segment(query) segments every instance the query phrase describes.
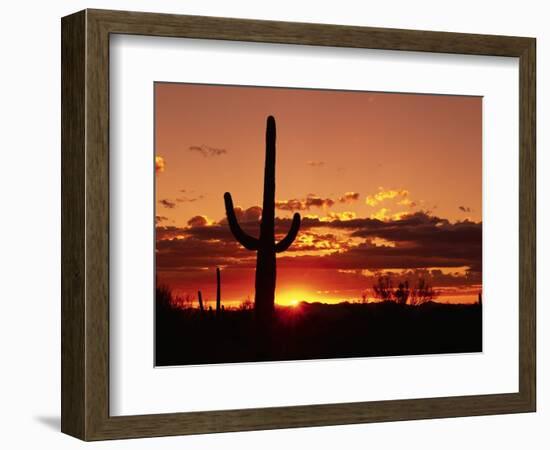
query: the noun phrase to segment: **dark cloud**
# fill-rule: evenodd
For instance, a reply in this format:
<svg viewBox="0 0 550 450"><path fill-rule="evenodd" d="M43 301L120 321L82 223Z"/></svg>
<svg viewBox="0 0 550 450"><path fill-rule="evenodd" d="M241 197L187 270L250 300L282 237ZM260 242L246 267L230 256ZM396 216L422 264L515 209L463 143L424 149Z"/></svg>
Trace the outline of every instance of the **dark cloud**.
<svg viewBox="0 0 550 450"><path fill-rule="evenodd" d="M360 194L356 192L347 192L337 200L341 203L351 203L358 200Z"/></svg>
<svg viewBox="0 0 550 450"><path fill-rule="evenodd" d="M184 236L186 233L186 229L174 226L165 226L157 225L155 229L156 237L157 242L163 240L167 240L175 238L179 236Z"/></svg>
<svg viewBox="0 0 550 450"><path fill-rule="evenodd" d="M203 157L213 157L222 155L227 153L227 150L223 148L217 148L208 146L203 144L199 146L195 145L188 147L189 151L192 151L200 153Z"/></svg>
<svg viewBox="0 0 550 450"><path fill-rule="evenodd" d="M291 211L302 211L311 209L312 207L323 208L334 206L335 202L333 199L320 197L313 194L309 194L305 199L295 199L275 201L275 205L277 209Z"/></svg>
<svg viewBox="0 0 550 450"><path fill-rule="evenodd" d="M227 224L227 220L224 216L218 223L208 223L206 217L198 215L190 219L187 227L163 226L157 226L156 230L157 236L157 240L167 240L175 238L179 238L192 237L198 239L207 241L211 240L220 241L234 241L234 238ZM260 206L255 206L245 209L238 207L234 208L236 217L243 230L256 238L259 234L259 222L262 210ZM281 229L288 229L290 224L282 223L281 225L277 225L276 230Z"/></svg>
<svg viewBox="0 0 550 450"><path fill-rule="evenodd" d="M187 223L189 227L194 228L200 227L204 227L208 225L208 220L205 216L199 215L190 218Z"/></svg>
<svg viewBox="0 0 550 450"><path fill-rule="evenodd" d="M253 206L246 209L236 206L234 209L235 215L241 225L253 224L257 224L260 220L262 209L260 206ZM219 222L225 224L226 222L226 217Z"/></svg>
<svg viewBox="0 0 550 450"><path fill-rule="evenodd" d="M469 207L464 206L460 206L457 208L463 212L471 212L471 208Z"/></svg>
<svg viewBox="0 0 550 450"><path fill-rule="evenodd" d="M304 218L303 225L306 230L321 227L338 230L346 230L351 238L363 238L362 242L341 252L317 257L294 258L294 263L306 267L313 264L325 268L352 270L357 269L388 269L392 268L409 269L432 267L469 267L472 271L481 272L482 240L482 224L469 221L450 223L448 220L429 215L425 212L417 212L396 220L383 221L365 218L341 221L337 220L326 223L314 218ZM374 243L381 239L388 244ZM311 259L317 259L316 263Z"/></svg>
<svg viewBox="0 0 550 450"><path fill-rule="evenodd" d="M381 270L416 271L428 268L469 268L465 282L473 283L481 280L482 244L482 224L467 220L453 223L425 212L417 212L404 216L398 220L381 220L366 218L343 220L337 219L328 221L312 217L304 217L297 239L287 252L278 257L281 267L300 270L310 269L356 271L376 271ZM255 252L248 252L236 242L227 225L225 218L216 223L209 223L204 216L196 216L188 222L188 227L157 226L157 260L160 266L181 267L196 264L206 267L221 265L237 268L253 268L255 263ZM235 208L236 215L243 229L252 236L258 236L261 207L255 206L247 209ZM278 239L287 233L291 223L291 218L276 218L276 234ZM448 275L436 272L439 284Z"/></svg>
<svg viewBox="0 0 550 450"><path fill-rule="evenodd" d="M204 199L204 195L198 195L200 196L192 197L185 196L177 198L176 197L176 201L180 203L184 203L189 202L191 203L200 200Z"/></svg>
<svg viewBox="0 0 550 450"><path fill-rule="evenodd" d="M281 210L294 211L303 211L311 209L312 207L323 208L332 207L336 202L336 200L329 198L324 198L310 192L305 198L301 199L296 198L287 200L280 200L275 202L277 208ZM360 194L356 192L347 192L337 199L338 202L343 203L351 203L357 201L359 198Z"/></svg>
<svg viewBox="0 0 550 450"><path fill-rule="evenodd" d="M255 252L251 252L244 249L235 241L218 241L206 240L195 237L189 236L184 238L164 240L158 240L156 246L156 264L159 269L172 269L170 270L193 268L210 268L228 265L234 266L245 263L247 259L251 259L255 264Z"/></svg>
<svg viewBox="0 0 550 450"><path fill-rule="evenodd" d="M172 209L176 207L176 203L168 199L162 199L158 201L163 207L167 208Z"/></svg>
<svg viewBox="0 0 550 450"><path fill-rule="evenodd" d="M321 167L325 165L325 162L323 161L317 161L309 160L308 162L307 160L307 165L311 167Z"/></svg>
<svg viewBox="0 0 550 450"><path fill-rule="evenodd" d="M155 215L155 223L157 224L168 220L168 218L164 216Z"/></svg>

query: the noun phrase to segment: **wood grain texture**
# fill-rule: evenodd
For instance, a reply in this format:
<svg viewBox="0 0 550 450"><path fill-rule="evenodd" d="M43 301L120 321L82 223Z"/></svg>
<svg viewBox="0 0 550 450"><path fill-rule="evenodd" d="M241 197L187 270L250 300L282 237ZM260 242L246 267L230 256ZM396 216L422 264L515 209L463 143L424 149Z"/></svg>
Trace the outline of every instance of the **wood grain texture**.
<svg viewBox="0 0 550 450"><path fill-rule="evenodd" d="M86 424L85 437L89 440L108 418L109 357L109 162L109 33L101 29L101 21L94 20L87 14L86 69L87 78L86 87L86 192L85 201L87 214L86 219L86 331Z"/></svg>
<svg viewBox="0 0 550 450"><path fill-rule="evenodd" d="M519 157L520 161L519 168L519 269L519 344L520 392L531 405L534 411L536 407L536 42L533 38L526 47L520 58L520 95L519 116L520 128Z"/></svg>
<svg viewBox="0 0 550 450"><path fill-rule="evenodd" d="M61 286L62 296L61 315L61 351L62 355L61 380L62 385L61 428L63 432L82 438L84 433L85 389L84 382L86 373L84 357L85 351L85 313L84 309L85 295L84 289L85 277L85 209L84 205L85 193L85 66L84 62L85 38L85 12L80 12L62 19L62 47L61 51L62 65L62 120L61 139L62 147L61 170L61 226L62 234L61 263L62 267Z"/></svg>
<svg viewBox="0 0 550 450"><path fill-rule="evenodd" d="M297 427L523 412L534 411L536 403L535 352L535 94L535 39L528 38L294 23L114 11L87 10L62 19L62 357L62 431L85 440L110 439ZM519 392L505 394L266 408L238 410L113 417L109 415L109 69L109 33L114 33L275 43L520 57L520 138L519 147L520 169L520 313Z"/></svg>

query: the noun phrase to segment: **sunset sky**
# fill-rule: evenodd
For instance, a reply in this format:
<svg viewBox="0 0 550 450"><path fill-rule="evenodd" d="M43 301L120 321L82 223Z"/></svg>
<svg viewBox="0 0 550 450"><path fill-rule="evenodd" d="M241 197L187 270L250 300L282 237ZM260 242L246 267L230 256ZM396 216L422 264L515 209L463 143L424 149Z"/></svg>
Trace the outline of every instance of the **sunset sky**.
<svg viewBox="0 0 550 450"><path fill-rule="evenodd" d="M397 279L427 278L441 293L439 301L467 302L476 300L481 287L482 189L482 98L474 97L224 86L166 83L155 83L156 245L157 276L178 294L195 296L199 288L207 300L215 298L215 267L222 269L222 294L224 302L236 303L254 297L255 252L246 251L233 239L225 220L223 192L231 191L243 229L257 236L262 202L266 117L273 114L277 122L276 209L276 232L285 235L294 211L302 214L302 225L294 245L278 256L276 302L283 305L296 301L357 301L368 291L379 274L391 272Z"/></svg>

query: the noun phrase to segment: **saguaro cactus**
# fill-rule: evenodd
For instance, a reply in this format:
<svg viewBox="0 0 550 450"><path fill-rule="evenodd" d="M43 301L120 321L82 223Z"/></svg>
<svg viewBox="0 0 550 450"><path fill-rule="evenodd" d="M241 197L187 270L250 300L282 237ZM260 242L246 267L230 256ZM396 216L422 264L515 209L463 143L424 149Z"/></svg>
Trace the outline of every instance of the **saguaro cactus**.
<svg viewBox="0 0 550 450"><path fill-rule="evenodd" d="M199 289L198 294L198 298L199 306L201 313L204 313L204 306L202 297L202 293Z"/></svg>
<svg viewBox="0 0 550 450"><path fill-rule="evenodd" d="M243 231L239 224L235 214L232 198L228 191L224 195L226 213L230 229L236 240L247 249L257 252L257 258L255 280L255 313L260 322L264 324L270 323L273 315L274 308L276 277L276 254L287 250L295 239L299 230L301 219L298 213L294 214L289 232L281 241L275 243L275 175L276 153L276 125L274 117L270 116L267 118L266 135L266 148L264 178L263 204L259 237L255 238Z"/></svg>
<svg viewBox="0 0 550 450"><path fill-rule="evenodd" d="M216 269L217 284L216 299L216 315L220 315L221 299L221 284L220 269L218 266Z"/></svg>

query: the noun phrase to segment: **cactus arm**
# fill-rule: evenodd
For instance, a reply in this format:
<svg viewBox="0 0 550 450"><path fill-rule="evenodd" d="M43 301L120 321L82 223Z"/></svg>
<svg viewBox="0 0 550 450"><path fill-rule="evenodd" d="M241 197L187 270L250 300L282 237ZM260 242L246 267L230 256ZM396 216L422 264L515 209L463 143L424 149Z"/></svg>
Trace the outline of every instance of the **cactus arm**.
<svg viewBox="0 0 550 450"><path fill-rule="evenodd" d="M286 251L288 249L295 239L299 230L301 222L301 218L299 213L295 213L292 221L290 229L285 238L275 244L275 251L278 253Z"/></svg>
<svg viewBox="0 0 550 450"><path fill-rule="evenodd" d="M237 241L244 247L249 250L257 250L259 247L259 240L251 236L244 232L238 223L235 213L232 199L230 193L226 192L224 195L225 207L229 226L232 233Z"/></svg>

